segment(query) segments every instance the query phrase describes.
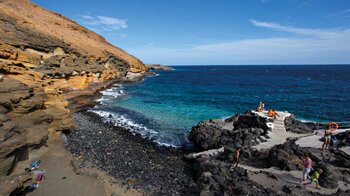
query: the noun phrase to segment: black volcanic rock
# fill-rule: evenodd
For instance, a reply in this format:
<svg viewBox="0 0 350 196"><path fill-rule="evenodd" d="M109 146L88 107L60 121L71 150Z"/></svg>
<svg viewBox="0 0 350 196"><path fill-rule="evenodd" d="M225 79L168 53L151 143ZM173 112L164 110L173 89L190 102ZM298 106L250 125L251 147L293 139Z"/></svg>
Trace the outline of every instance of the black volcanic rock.
<svg viewBox="0 0 350 196"><path fill-rule="evenodd" d="M193 180L190 163L183 159L183 152L177 149L159 146L152 141L144 138L137 134L135 135L128 130L122 127L115 126L111 123L103 121L100 116L90 112L80 112L72 115L76 125L76 129L67 135L67 147L72 153L74 157L81 157L81 161L74 164L75 172L79 174L85 175L84 168L93 167L99 168L120 179L122 183L130 187L155 195L197 195L197 186Z"/></svg>
<svg viewBox="0 0 350 196"><path fill-rule="evenodd" d="M192 127L192 129L189 136L189 140L193 142L199 149L208 150L206 149L218 148L221 144L221 140L222 136L228 134L228 131L223 130L219 128L201 122L196 126Z"/></svg>
<svg viewBox="0 0 350 196"><path fill-rule="evenodd" d="M284 122L286 129L286 130L291 132L300 134L305 133L311 133L313 132L313 128L317 128L316 127L314 124L310 123L308 125L300 121L296 120L294 115L292 115L290 116L285 118Z"/></svg>
<svg viewBox="0 0 350 196"><path fill-rule="evenodd" d="M200 195L239 195L274 195L277 193L272 190L264 187L250 180L246 172L243 168L231 168L232 164L213 159L206 159L204 158L196 160L194 168L196 178L199 189Z"/></svg>
<svg viewBox="0 0 350 196"><path fill-rule="evenodd" d="M269 151L268 159L270 164L270 167L277 167L283 170L291 171L292 170L301 170L303 167L302 159L299 157L302 157L305 151L298 145L296 145L294 141L288 141L283 144L277 145L271 148Z"/></svg>
<svg viewBox="0 0 350 196"><path fill-rule="evenodd" d="M193 127L189 135L189 140L193 142L195 146L200 150L205 150L222 147L222 146L237 147L249 147L257 144L262 140L259 136L266 135L269 129L266 124L266 119L256 115L248 112L249 113L234 116L223 121L217 120L209 120L203 121ZM233 123L233 128L231 129L225 128L225 126L232 125Z"/></svg>
<svg viewBox="0 0 350 196"><path fill-rule="evenodd" d="M341 169L341 167L348 168L345 164L349 163L350 159L350 156L346 156L345 154L340 151L335 151L334 153L328 152L324 152L320 149L308 148L302 148L293 141L288 141L283 144L277 145L270 149L268 154L267 161L269 163L268 167L277 167L283 170L291 171L292 170L302 170L303 168L302 157L304 153L308 153L313 162L313 170L321 169L324 171L320 176L319 181L321 186L326 188L333 189L338 187L338 181L344 181L350 183L349 179L350 177L350 171L346 169Z"/></svg>
<svg viewBox="0 0 350 196"><path fill-rule="evenodd" d="M267 123L267 120L264 118L258 115L251 112L245 112L247 113L243 114L237 116L235 121L233 121L234 128L235 130L239 129L254 128L258 128L263 129L265 134L266 134L268 130L270 130L266 123Z"/></svg>

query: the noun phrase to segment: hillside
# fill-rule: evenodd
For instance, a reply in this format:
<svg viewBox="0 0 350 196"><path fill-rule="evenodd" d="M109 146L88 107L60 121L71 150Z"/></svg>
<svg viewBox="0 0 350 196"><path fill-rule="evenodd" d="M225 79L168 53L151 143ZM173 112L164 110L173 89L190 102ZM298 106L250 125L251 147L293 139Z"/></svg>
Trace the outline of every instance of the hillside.
<svg viewBox="0 0 350 196"><path fill-rule="evenodd" d="M64 16L47 10L27 0L0 0L0 128L0 178L0 182L4 182L8 179L17 178L13 176L8 177L16 168L18 162L29 158L44 145L58 139L61 131L68 131L74 126L70 115L71 111L66 107L70 104L67 99L82 94L93 93L130 73L142 73L148 70L140 60L124 51L110 44L101 36L81 26ZM11 186L3 185L10 191L22 184L20 179L17 184Z"/></svg>

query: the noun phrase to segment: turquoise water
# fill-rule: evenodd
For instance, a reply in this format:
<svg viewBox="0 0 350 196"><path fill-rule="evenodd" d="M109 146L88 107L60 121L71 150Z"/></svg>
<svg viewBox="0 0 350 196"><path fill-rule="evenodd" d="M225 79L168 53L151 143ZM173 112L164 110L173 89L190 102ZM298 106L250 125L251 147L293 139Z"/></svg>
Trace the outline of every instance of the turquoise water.
<svg viewBox="0 0 350 196"><path fill-rule="evenodd" d="M153 138L160 143L177 146L187 144L187 136L192 126L205 119L230 117L235 114L256 108L259 101L264 101L267 107L272 107L278 110L287 111L295 114L298 119L319 122L335 121L350 125L350 66L330 65L324 66L192 66L178 67L173 71L159 71L155 77L149 77L141 82L129 84L116 85L104 92L104 96L99 101L103 104L93 109L105 117L109 116L118 125L130 125L132 130Z"/></svg>

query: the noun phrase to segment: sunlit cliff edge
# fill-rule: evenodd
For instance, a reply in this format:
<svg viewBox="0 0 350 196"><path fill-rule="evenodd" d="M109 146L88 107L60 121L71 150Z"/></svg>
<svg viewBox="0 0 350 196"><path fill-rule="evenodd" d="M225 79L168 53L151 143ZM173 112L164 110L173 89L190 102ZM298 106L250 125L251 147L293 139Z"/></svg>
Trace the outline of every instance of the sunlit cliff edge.
<svg viewBox="0 0 350 196"><path fill-rule="evenodd" d="M137 58L107 42L103 37L83 27L64 16L47 10L27 0L0 0L0 114L0 177L10 174L18 161L28 158L31 150L39 148L52 138L57 138L59 131L69 130L73 125L68 107L67 97L72 97L72 92L95 89L124 77L129 73L142 73L148 70L146 66ZM12 186L20 186L20 182Z"/></svg>

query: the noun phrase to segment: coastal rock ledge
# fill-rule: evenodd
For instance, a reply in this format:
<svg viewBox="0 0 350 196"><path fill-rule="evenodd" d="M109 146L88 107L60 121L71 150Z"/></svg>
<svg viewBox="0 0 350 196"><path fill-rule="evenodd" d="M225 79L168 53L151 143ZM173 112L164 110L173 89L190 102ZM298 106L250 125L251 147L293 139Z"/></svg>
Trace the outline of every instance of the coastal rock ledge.
<svg viewBox="0 0 350 196"><path fill-rule="evenodd" d="M322 151L322 141L321 141L323 130L314 130L316 124L310 123L306 124L295 119L294 115L286 112L277 112L281 115L275 119L269 117L263 112L248 111L242 114L238 114L226 119L212 119L203 121L192 127L188 140L193 142L196 152L184 156L193 163L194 178L197 184L200 195L348 195L350 191L350 172L348 164L350 160L348 148L350 141L350 130L339 130L334 133L341 142L335 147ZM315 189L315 185L302 185L303 156L305 152L312 160L314 169L324 170L319 179L321 190ZM240 156L238 166L235 158L238 147L240 150Z"/></svg>
<svg viewBox="0 0 350 196"><path fill-rule="evenodd" d="M68 100L80 95L91 94L117 80L121 80L129 73L142 74L149 70L140 60L107 42L103 37L79 25L75 22L60 14L46 10L37 5L26 0L17 1L7 0L1 0L0 7L0 131L0 176L10 176L16 168L16 164L20 161L27 160L33 155L34 149L38 149L54 140L58 139L61 131L69 131L73 127Z"/></svg>

